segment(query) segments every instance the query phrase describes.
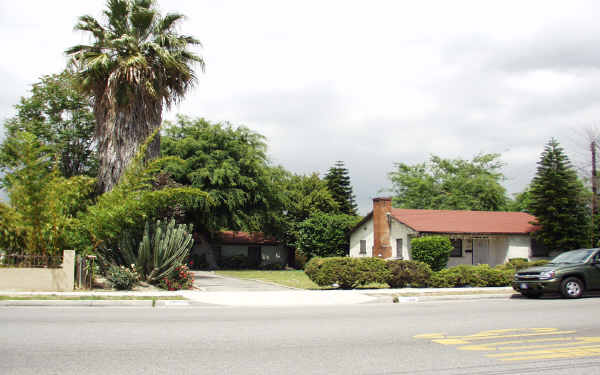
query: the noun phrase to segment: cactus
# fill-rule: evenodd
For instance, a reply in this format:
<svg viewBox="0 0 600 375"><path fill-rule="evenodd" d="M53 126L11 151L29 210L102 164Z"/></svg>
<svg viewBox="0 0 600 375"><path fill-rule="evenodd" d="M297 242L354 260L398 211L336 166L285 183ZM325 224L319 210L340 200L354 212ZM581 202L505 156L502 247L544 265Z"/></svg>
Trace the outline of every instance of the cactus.
<svg viewBox="0 0 600 375"><path fill-rule="evenodd" d="M146 222L144 233L136 255L122 240L121 253L125 261L130 264L134 264L137 271L145 281L152 283L157 282L175 269L178 265L183 264L188 256L193 243L192 236L192 225L176 224L174 218L168 223L158 220L151 230L150 224Z"/></svg>

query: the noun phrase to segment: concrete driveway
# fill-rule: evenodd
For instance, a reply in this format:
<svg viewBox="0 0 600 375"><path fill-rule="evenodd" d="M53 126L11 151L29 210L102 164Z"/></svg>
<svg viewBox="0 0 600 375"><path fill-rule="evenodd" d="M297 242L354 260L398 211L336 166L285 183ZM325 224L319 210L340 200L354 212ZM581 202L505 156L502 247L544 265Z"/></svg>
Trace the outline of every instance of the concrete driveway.
<svg viewBox="0 0 600 375"><path fill-rule="evenodd" d="M193 271L194 277L194 286L204 291L213 292L226 292L259 291L290 291L289 288L273 285L267 283L248 280L243 280L217 275L213 272L209 271Z"/></svg>

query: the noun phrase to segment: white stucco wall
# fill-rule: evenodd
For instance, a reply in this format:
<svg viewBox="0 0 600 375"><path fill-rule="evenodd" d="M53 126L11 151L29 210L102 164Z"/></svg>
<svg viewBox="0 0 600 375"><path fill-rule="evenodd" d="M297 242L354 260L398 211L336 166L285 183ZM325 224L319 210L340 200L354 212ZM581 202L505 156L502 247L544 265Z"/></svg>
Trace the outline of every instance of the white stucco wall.
<svg viewBox="0 0 600 375"><path fill-rule="evenodd" d="M352 257L371 257L374 243L373 226L373 220L371 218L352 233L350 239L350 250L349 255ZM390 243L392 247L392 257L397 257L397 239L402 239L402 259L410 259L409 248L409 235L416 235L416 232L405 225L394 220L392 222L390 233ZM366 254L360 254L360 240L366 240Z"/></svg>
<svg viewBox="0 0 600 375"><path fill-rule="evenodd" d="M372 257L372 250L374 242L373 229L373 222L372 218L364 223L351 234L350 239L350 248L349 255L352 257ZM360 240L366 240L366 254L360 254Z"/></svg>
<svg viewBox="0 0 600 375"><path fill-rule="evenodd" d="M506 262L510 259L515 258L522 258L531 259L531 253L530 248L531 244L531 240L529 235L509 235L508 249L507 253L503 261Z"/></svg>

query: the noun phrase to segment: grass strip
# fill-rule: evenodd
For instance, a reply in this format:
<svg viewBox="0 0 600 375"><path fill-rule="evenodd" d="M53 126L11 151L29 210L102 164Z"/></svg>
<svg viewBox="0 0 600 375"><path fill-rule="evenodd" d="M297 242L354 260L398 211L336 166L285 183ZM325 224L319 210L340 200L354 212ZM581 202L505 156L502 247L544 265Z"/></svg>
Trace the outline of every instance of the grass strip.
<svg viewBox="0 0 600 375"><path fill-rule="evenodd" d="M22 296L0 295L0 300L185 300L184 296L102 296L94 295L74 296L52 295L28 295Z"/></svg>

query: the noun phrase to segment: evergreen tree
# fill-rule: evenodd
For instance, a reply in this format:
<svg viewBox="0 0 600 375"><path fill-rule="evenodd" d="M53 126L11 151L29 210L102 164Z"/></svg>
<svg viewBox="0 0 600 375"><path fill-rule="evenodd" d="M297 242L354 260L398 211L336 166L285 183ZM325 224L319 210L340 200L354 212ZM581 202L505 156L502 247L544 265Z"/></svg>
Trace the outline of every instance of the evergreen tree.
<svg viewBox="0 0 600 375"><path fill-rule="evenodd" d="M590 232L590 217L586 203L586 195L583 187L563 150L555 139L551 139L546 146L537 167L537 172L531 184L530 195L529 211L537 217L537 223L542 227L535 234L537 240L542 242L546 249L564 251L589 246Z"/></svg>
<svg viewBox="0 0 600 375"><path fill-rule="evenodd" d="M331 193L334 199L340 206L339 212L350 215L356 215L357 209L348 171L343 161L337 161L328 171L328 172L324 178Z"/></svg>

